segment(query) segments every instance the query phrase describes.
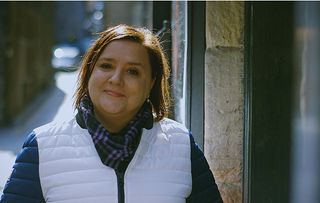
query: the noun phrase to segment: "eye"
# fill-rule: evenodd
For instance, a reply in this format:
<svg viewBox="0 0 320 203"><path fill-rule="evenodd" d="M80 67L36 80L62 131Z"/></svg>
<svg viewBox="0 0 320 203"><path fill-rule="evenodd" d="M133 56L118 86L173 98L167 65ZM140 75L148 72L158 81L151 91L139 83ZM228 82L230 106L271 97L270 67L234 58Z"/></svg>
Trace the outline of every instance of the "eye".
<svg viewBox="0 0 320 203"><path fill-rule="evenodd" d="M112 68L112 64L108 63L103 63L98 66L101 67L103 69L111 69Z"/></svg>
<svg viewBox="0 0 320 203"><path fill-rule="evenodd" d="M134 68L129 68L127 71L130 75L137 76L139 75L139 70L138 72L137 68L136 68L132 67Z"/></svg>

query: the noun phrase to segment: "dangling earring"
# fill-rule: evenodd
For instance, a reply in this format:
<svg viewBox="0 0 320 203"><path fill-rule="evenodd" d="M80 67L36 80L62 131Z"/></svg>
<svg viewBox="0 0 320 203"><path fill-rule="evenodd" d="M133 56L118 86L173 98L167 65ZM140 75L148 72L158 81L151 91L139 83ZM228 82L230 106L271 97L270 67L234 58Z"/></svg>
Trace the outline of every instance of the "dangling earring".
<svg viewBox="0 0 320 203"><path fill-rule="evenodd" d="M149 95L147 99L146 98L146 102L153 110L153 105L151 101Z"/></svg>

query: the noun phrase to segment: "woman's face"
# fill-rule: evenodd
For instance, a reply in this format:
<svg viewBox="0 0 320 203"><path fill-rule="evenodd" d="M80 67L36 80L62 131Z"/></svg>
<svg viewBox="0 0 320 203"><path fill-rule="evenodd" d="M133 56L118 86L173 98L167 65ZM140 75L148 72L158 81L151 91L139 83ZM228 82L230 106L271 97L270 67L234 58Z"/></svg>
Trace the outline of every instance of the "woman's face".
<svg viewBox="0 0 320 203"><path fill-rule="evenodd" d="M89 94L93 104L96 117L103 123L114 122L128 122L138 111L148 97L154 82L151 76L151 67L147 50L141 45L135 42L127 40L115 40L108 44L102 52L95 65L89 80L88 87Z"/></svg>

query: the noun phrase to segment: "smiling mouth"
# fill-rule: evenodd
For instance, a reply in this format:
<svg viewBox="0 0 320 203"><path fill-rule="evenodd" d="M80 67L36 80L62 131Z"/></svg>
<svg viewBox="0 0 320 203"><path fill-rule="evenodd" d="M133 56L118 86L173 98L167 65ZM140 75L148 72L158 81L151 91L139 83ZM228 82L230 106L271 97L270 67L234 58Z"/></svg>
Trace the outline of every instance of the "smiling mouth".
<svg viewBox="0 0 320 203"><path fill-rule="evenodd" d="M111 96L116 97L124 97L124 95L120 93L114 91L106 90L105 91L106 93Z"/></svg>

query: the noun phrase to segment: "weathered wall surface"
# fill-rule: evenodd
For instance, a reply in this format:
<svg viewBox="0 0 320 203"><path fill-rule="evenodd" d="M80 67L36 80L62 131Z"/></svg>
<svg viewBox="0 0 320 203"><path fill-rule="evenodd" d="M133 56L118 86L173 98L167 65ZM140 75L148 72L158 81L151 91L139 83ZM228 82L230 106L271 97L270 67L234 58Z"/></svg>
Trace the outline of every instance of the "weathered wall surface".
<svg viewBox="0 0 320 203"><path fill-rule="evenodd" d="M10 123L29 103L33 98L51 83L53 82L53 72L51 66L51 50L53 42L53 20L54 6L52 2L8 2L2 5L6 7L6 12L4 18L5 22L0 25L7 25L1 28L3 37L1 45L2 53L0 66L2 77L0 79L3 86L1 93L0 125L4 125Z"/></svg>
<svg viewBox="0 0 320 203"><path fill-rule="evenodd" d="M242 202L242 173L243 155L242 151L243 141L243 116L244 100L243 91L244 87L243 80L244 54L244 2L207 2L206 7L206 35L207 47L205 59L205 139L204 151L213 172L220 191L225 203Z"/></svg>

